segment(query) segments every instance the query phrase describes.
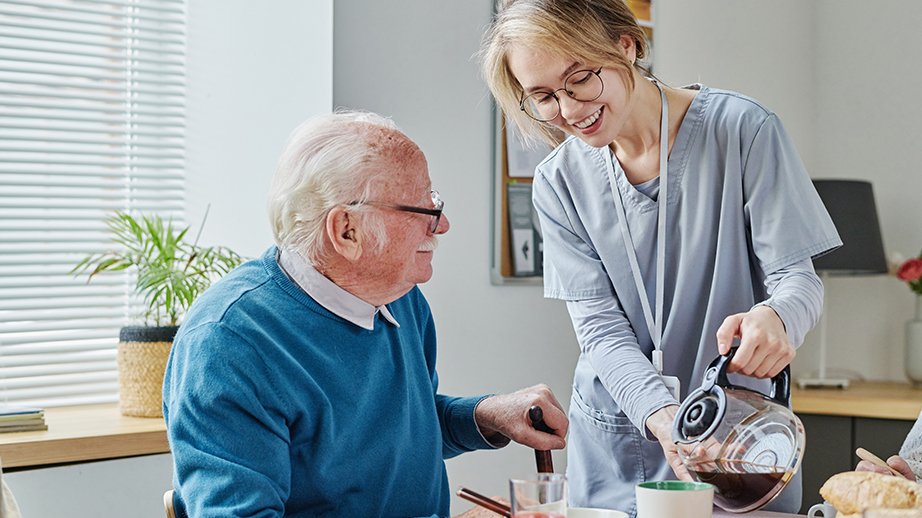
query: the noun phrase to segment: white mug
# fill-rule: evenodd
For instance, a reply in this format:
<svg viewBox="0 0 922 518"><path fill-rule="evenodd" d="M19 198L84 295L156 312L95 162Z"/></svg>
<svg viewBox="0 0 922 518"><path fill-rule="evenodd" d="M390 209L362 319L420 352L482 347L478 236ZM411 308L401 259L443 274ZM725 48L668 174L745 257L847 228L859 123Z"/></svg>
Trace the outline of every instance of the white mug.
<svg viewBox="0 0 922 518"><path fill-rule="evenodd" d="M823 518L836 518L837 511L833 505L827 501L822 502L811 506L807 514L808 518L815 518L819 512Z"/></svg>
<svg viewBox="0 0 922 518"><path fill-rule="evenodd" d="M646 482L638 484L635 489L637 510L637 518L659 518L679 516L683 518L712 518L714 486L706 483L669 480Z"/></svg>

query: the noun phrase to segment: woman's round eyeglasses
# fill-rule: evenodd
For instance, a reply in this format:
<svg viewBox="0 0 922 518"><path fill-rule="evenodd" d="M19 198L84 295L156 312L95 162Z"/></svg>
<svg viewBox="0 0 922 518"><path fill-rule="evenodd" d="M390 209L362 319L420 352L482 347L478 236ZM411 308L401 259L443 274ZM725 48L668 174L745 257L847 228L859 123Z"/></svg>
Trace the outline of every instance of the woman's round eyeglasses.
<svg viewBox="0 0 922 518"><path fill-rule="evenodd" d="M602 66L597 70L579 70L569 75L565 80L564 87L550 92L540 91L524 96L524 91L520 104L520 109L533 119L540 122L546 122L554 119L560 114L560 102L556 92L563 91L574 100L581 102L590 102L595 100L601 95L604 86L600 76Z"/></svg>
<svg viewBox="0 0 922 518"><path fill-rule="evenodd" d="M438 227L443 210L444 204L440 197L438 191L432 190L430 193L434 208L425 208L368 201L364 202L365 204L384 207L392 208L396 210L414 213L425 214L430 216L429 232L435 233ZM357 204L358 202L352 203Z"/></svg>

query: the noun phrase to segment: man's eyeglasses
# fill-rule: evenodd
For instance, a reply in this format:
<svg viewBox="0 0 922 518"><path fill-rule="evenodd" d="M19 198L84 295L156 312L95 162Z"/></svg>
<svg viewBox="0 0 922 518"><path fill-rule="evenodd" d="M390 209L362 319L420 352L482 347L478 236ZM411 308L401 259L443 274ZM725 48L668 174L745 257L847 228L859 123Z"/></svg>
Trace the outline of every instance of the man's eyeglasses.
<svg viewBox="0 0 922 518"><path fill-rule="evenodd" d="M444 206L444 202L441 199L438 191L432 190L430 193L434 208L430 209L417 207L368 201L364 202L365 204L391 208L402 211L429 215L431 219L429 228L430 232L435 233L438 227Z"/></svg>
<svg viewBox="0 0 922 518"><path fill-rule="evenodd" d="M556 92L563 91L574 100L582 102L591 102L600 97L604 87L600 74L602 66L597 71L589 70L580 70L573 73L566 78L563 88L549 92L539 91L524 97L524 91L520 104L520 109L533 119L540 122L546 122L554 119L560 114L560 102Z"/></svg>

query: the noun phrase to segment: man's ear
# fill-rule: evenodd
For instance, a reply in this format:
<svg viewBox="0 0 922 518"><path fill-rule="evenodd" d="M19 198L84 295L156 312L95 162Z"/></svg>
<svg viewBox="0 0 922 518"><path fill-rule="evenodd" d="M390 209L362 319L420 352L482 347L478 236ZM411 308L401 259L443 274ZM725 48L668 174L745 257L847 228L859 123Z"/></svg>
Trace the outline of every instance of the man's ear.
<svg viewBox="0 0 922 518"><path fill-rule="evenodd" d="M361 257L362 253L363 236L358 224L358 220L352 216L346 208L342 207L336 207L329 212L326 221L326 232L336 253L350 261L356 261Z"/></svg>

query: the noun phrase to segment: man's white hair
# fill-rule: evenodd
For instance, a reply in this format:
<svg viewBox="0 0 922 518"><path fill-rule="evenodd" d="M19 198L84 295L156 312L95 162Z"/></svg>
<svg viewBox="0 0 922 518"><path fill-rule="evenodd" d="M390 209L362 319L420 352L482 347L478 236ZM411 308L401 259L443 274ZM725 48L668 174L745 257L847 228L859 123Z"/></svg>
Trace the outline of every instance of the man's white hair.
<svg viewBox="0 0 922 518"><path fill-rule="evenodd" d="M379 249L386 243L385 229L378 213L362 203L371 199L380 182L375 181L384 171L376 171L368 167L390 149L378 143L383 132L398 133L408 140L391 119L366 111L341 110L331 114L314 117L299 125L290 135L279 161L270 189L268 203L268 214L276 245L296 251L314 266L321 264L324 254L324 237L327 213L335 207L354 204L349 211L360 218L370 245Z"/></svg>

